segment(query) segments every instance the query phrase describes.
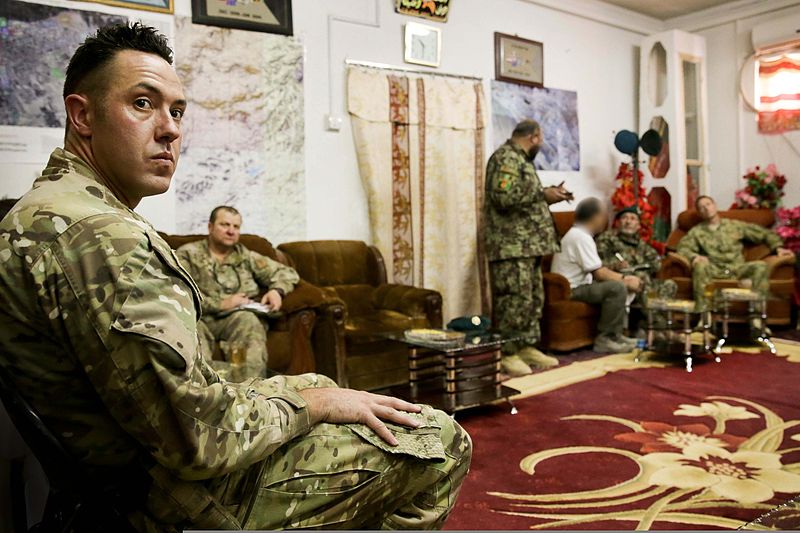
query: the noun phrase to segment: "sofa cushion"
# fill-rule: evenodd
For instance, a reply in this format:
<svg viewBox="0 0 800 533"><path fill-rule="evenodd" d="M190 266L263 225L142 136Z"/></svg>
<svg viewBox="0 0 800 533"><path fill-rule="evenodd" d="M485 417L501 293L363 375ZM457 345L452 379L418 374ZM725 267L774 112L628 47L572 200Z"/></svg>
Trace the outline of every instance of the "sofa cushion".
<svg viewBox="0 0 800 533"><path fill-rule="evenodd" d="M280 250L289 255L294 266L302 278L318 286L327 286L361 284L377 285L376 270L372 254L367 244L361 241L335 240L311 241L285 243L280 246Z"/></svg>

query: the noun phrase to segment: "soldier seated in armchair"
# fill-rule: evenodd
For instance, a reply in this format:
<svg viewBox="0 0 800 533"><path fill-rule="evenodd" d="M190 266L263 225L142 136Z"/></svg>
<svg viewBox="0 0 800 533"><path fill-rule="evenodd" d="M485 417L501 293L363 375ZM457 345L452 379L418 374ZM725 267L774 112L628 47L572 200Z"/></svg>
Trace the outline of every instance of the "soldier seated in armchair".
<svg viewBox="0 0 800 533"><path fill-rule="evenodd" d="M794 256L793 252L783 247L783 241L776 233L759 225L720 217L715 200L708 196L699 196L694 204L703 221L694 227L681 239L676 252L687 259L692 267L692 280L694 299L699 310L707 309L709 304L706 294L706 286L716 279L738 279L766 296L769 292L769 275L767 265L764 261L745 261L743 250L743 240L756 244L763 243L780 256Z"/></svg>
<svg viewBox="0 0 800 533"><path fill-rule="evenodd" d="M255 303L260 293L265 292L259 301L273 312L279 311L284 297L295 287L299 280L297 272L290 267L248 249L239 242L242 216L234 207L218 206L211 211L208 226L208 238L183 245L177 251L177 255L196 283L203 297L201 305L202 315L198 328L205 357L210 361L214 345L219 342L225 361L240 363L241 351L245 359L244 371L231 375L238 381L248 377L265 377L267 367L267 323L262 317L240 306Z"/></svg>
<svg viewBox="0 0 800 533"><path fill-rule="evenodd" d="M646 308L648 293L653 292L658 298L673 298L677 291L677 284L672 280L659 280L655 278L661 266L661 257L655 248L641 238L641 219L638 209L634 206L629 206L617 212L615 216L616 227L603 232L596 240L598 252L604 266L614 271L634 275L640 279L642 286L642 291L632 293L632 303Z"/></svg>

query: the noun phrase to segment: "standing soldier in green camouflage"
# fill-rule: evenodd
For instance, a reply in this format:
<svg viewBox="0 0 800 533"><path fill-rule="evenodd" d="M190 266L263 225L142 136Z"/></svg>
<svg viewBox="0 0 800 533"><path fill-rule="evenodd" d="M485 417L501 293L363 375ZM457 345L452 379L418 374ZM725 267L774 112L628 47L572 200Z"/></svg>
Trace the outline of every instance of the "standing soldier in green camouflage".
<svg viewBox="0 0 800 533"><path fill-rule="evenodd" d="M548 205L572 199L572 195L563 186L543 188L532 162L544 141L542 131L537 121L526 120L516 126L510 139L493 153L487 164L485 204L484 208L486 253L488 257L496 329L505 334L519 335L524 339L519 342L509 342L504 346L502 363L504 371L513 377L531 373L530 365L546 368L559 364L557 359L541 353L535 346L541 340L540 321L544 304L544 292L541 268L542 257L559 251L559 239Z"/></svg>
<svg viewBox="0 0 800 533"><path fill-rule="evenodd" d="M267 323L252 311L235 309L240 306L254 303L261 293L260 303L267 305L274 313L281 309L283 297L294 288L299 280L297 272L290 267L248 249L239 242L242 217L234 207L220 206L212 210L208 226L209 234L207 239L184 244L177 251L177 255L196 283L203 297L201 305L202 319L205 328L201 328L201 335L205 335L203 346L211 346L218 342L227 361L232 361L232 351L241 348L246 353L245 372L237 375L237 380L247 377L265 377L267 365Z"/></svg>
<svg viewBox="0 0 800 533"><path fill-rule="evenodd" d="M639 278L642 283L642 291L635 293L634 301L645 307L648 290L654 290L660 298L673 298L677 290L677 284L672 280L659 280L655 277L660 269L661 263L661 258L656 249L640 238L641 224L640 215L635 205L622 209L616 213L617 228L608 230L599 235L596 240L598 252L604 266L617 272L629 272Z"/></svg>
<svg viewBox="0 0 800 533"><path fill-rule="evenodd" d="M67 124L64 148L56 148L41 176L0 223L0 362L11 382L40 415L48 428L88 472L102 466L103 477L124 481L135 494L117 504L137 531L176 533L185 529L378 528L431 528L443 525L468 469L472 447L467 433L445 413L385 396L339 388L327 377L310 374L232 383L220 379L199 354L197 330L201 296L194 282L153 226L133 211L143 197L167 191L180 154L181 122L187 103L165 37L139 23L104 27L78 47L68 66L64 89ZM141 486L122 473L135 469L150 480Z"/></svg>
<svg viewBox="0 0 800 533"><path fill-rule="evenodd" d="M756 244L763 243L780 256L794 256L791 251L782 247L783 241L779 236L770 230L755 224L734 220L721 218L715 201L707 196L700 196L696 201L695 206L703 221L691 229L681 240L678 246L677 253L685 257L692 264L692 278L694 298L698 309L706 309L709 303L706 298L706 285L716 279L733 279L746 280L753 288L766 296L769 292L769 275L767 265L764 261L745 262L743 251L743 240Z"/></svg>

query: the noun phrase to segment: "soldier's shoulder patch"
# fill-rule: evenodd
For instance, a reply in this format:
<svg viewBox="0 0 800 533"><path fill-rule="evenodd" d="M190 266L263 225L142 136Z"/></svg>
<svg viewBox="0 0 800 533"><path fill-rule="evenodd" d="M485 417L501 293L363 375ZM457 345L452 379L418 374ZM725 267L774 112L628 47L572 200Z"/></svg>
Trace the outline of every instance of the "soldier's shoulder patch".
<svg viewBox="0 0 800 533"><path fill-rule="evenodd" d="M514 176L508 173L501 173L498 183L499 188L503 190L508 190L511 186L513 179L514 181Z"/></svg>

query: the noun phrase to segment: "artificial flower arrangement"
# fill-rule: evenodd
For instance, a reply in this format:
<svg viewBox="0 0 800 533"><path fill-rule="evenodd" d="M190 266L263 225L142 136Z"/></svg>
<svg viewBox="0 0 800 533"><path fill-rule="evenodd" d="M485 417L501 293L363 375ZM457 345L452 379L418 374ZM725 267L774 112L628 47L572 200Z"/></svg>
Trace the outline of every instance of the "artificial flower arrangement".
<svg viewBox="0 0 800 533"><path fill-rule="evenodd" d="M800 205L793 208L779 208L775 211L778 222L776 229L777 234L784 240L784 246L800 256Z"/></svg>
<svg viewBox="0 0 800 533"><path fill-rule="evenodd" d="M619 183L611 199L615 212L637 204L634 192L633 175L632 165L626 163L622 163L619 168L616 179ZM653 228L656 209L648 200L645 190L642 184L643 178L643 173L639 170L638 189L638 207L642 227L641 232L641 238L647 242L651 242L653 235Z"/></svg>
<svg viewBox="0 0 800 533"><path fill-rule="evenodd" d="M758 165L753 169L749 169L743 177L746 183L745 187L735 192L735 201L730 209L755 209L759 208L776 209L781 203L781 199L785 194L783 190L786 183L786 177L778 171L774 164L770 164L762 170Z"/></svg>

